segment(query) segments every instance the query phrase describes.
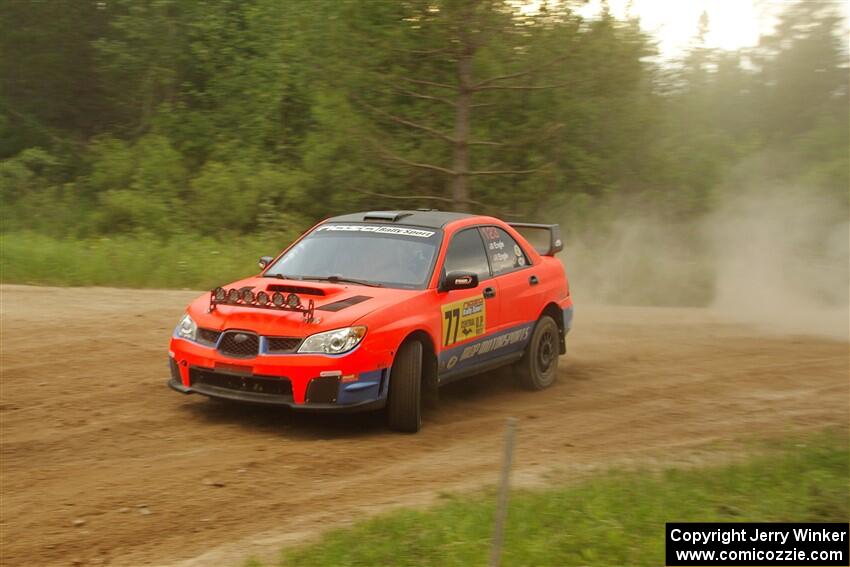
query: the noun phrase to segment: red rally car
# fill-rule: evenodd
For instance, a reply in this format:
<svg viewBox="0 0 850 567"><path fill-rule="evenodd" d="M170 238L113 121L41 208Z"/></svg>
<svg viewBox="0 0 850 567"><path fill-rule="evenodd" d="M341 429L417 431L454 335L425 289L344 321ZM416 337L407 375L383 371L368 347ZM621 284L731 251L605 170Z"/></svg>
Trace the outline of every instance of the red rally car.
<svg viewBox="0 0 850 567"><path fill-rule="evenodd" d="M295 409L345 411L385 408L390 428L411 433L420 430L422 400L434 400L439 385L511 363L522 385L532 389L545 389L556 380L559 355L566 353L565 338L571 326L573 306L564 267L554 256L563 248L557 225L507 223L491 217L430 210L365 212L334 217L317 224L277 257L260 258L261 274L216 289L192 302L173 332L169 352L171 375L168 385L179 392L254 403L284 405Z"/></svg>

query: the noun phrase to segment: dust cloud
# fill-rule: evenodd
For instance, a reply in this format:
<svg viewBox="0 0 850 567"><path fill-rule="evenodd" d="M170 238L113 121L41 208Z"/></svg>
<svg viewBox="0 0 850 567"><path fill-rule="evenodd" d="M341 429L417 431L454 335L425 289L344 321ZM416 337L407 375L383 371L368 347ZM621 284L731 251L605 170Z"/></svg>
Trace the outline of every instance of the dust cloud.
<svg viewBox="0 0 850 567"><path fill-rule="evenodd" d="M760 332L788 335L814 335L847 341L850 328L850 229L847 201L839 194L777 184L767 187L733 184L718 192L711 210L692 222L681 222L633 205L606 204L603 221L582 224L581 228L567 227L566 249L562 254L576 302L676 306L706 306L725 319L757 327Z"/></svg>
<svg viewBox="0 0 850 567"><path fill-rule="evenodd" d="M798 188L781 188L775 191L749 192L727 199L709 218L715 293L712 303L713 308L731 318L758 325L762 330L783 333L815 334L847 340L850 287L848 279L848 259L850 255L850 226L846 207L826 195L808 193Z"/></svg>

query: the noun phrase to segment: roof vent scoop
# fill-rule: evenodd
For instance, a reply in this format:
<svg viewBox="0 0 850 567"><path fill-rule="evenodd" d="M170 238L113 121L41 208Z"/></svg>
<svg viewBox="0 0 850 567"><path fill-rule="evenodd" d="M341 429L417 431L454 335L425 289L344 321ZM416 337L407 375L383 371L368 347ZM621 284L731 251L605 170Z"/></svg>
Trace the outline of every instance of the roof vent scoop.
<svg viewBox="0 0 850 567"><path fill-rule="evenodd" d="M413 213L394 211L373 211L365 214L363 218L364 221L378 221L395 222L406 216L409 216Z"/></svg>

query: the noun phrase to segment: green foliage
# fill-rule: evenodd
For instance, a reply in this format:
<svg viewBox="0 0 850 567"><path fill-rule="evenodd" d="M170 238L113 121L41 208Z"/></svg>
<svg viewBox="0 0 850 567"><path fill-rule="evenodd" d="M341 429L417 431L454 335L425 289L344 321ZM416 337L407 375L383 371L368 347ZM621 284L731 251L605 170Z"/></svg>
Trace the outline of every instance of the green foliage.
<svg viewBox="0 0 850 567"><path fill-rule="evenodd" d="M168 139L157 135L147 135L139 140L134 147L135 166L130 188L138 193L166 198L179 197L186 183L186 172L182 162L182 156L171 145Z"/></svg>
<svg viewBox="0 0 850 567"><path fill-rule="evenodd" d="M186 234L178 234L166 239L157 234L142 232L124 235L78 239L58 239L32 232L0 234L0 281L65 286L108 286L128 287L209 289L257 272L257 260L260 256L279 253L297 234L293 232L283 232L278 235L261 238L230 236L225 240Z"/></svg>
<svg viewBox="0 0 850 567"><path fill-rule="evenodd" d="M563 2L536 13L520 13L506 0L374 1L298 0L58 1L0 3L0 74L9 79L0 93L0 219L2 232L33 231L55 237L90 238L149 233L166 240L184 234L280 234L305 228L321 218L354 209L459 205L429 198L447 198L449 177L443 172L410 164L452 167L452 138L456 133L457 37L465 32L475 37L471 77L492 87L475 93L469 127L470 159L472 170L530 171L523 175L473 175L469 186L476 210L516 219L565 220L566 238L616 220L604 204L615 198L685 222L706 214L741 162L777 155L777 178L831 194L846 205L848 182L848 71L842 21L830 4L807 2L788 4L776 28L754 48L733 53L710 49L702 43L712 22L701 20L691 48L680 61L658 62L651 39L634 20L620 21L607 12L583 20Z"/></svg>
<svg viewBox="0 0 850 567"><path fill-rule="evenodd" d="M304 175L299 172L288 172L267 164L251 164L243 162L208 162L196 178L191 183L190 204L187 211L193 219L204 219L190 228L205 234L219 234L223 231L242 233L252 232L256 228L263 230L279 228L284 220L290 229L297 231L305 226L308 221L300 212L303 205L303 193Z"/></svg>
<svg viewBox="0 0 850 567"><path fill-rule="evenodd" d="M0 162L0 197L4 206L10 206L18 199L39 190L46 180L50 178L52 170L57 166L58 160L47 152L39 148L31 148L21 152L13 158Z"/></svg>
<svg viewBox="0 0 850 567"><path fill-rule="evenodd" d="M641 471L613 471L573 485L537 491L517 491L511 494L502 560L502 565L661 565L664 561L664 523L669 521L844 522L850 513L847 471L850 461L845 432L816 435L794 445L790 441L768 450L767 454L729 465L688 469L670 469L660 473ZM449 497L449 501L426 511L401 510L324 534L318 542L284 551L280 565L394 566L419 565L460 566L485 564L489 555L495 496L491 490L483 495ZM252 559L246 564L259 567L260 563Z"/></svg>
<svg viewBox="0 0 850 567"><path fill-rule="evenodd" d="M101 192L131 187L135 165L134 155L130 144L116 138L104 137L93 141L90 146L88 157L90 171L86 180L93 193Z"/></svg>
<svg viewBox="0 0 850 567"><path fill-rule="evenodd" d="M159 234L168 234L172 227L169 226L169 209L161 199L155 196L146 195L142 192L120 189L106 191L100 194L98 200L98 208L93 217L94 226L102 233L118 233L143 228L149 228Z"/></svg>

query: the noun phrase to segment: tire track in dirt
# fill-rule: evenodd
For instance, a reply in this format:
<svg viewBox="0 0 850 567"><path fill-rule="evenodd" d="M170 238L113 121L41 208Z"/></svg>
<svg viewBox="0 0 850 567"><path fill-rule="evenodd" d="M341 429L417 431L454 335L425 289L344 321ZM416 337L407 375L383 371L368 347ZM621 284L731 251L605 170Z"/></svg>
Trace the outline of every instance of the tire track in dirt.
<svg viewBox="0 0 850 567"><path fill-rule="evenodd" d="M802 337L764 336L747 327L726 323L703 310L580 306L559 382L549 391L533 393L516 389L508 372L498 372L454 384L442 391L440 407L425 416L424 430L414 437L389 433L378 415L312 416L271 409L227 405L175 394L165 387L167 342L171 329L194 292L99 289L58 289L3 285L0 396L2 491L0 522L2 565L166 565L240 564L249 553L273 556L281 544L302 542L323 528L399 505L431 502L439 491L468 489L496 481L504 418L519 417L517 480L533 483L554 469L575 474L616 463L679 461L701 451L722 458L715 447L738 439L826 427L848 428L848 343Z"/></svg>

